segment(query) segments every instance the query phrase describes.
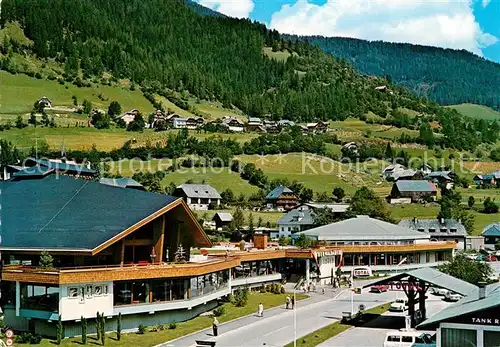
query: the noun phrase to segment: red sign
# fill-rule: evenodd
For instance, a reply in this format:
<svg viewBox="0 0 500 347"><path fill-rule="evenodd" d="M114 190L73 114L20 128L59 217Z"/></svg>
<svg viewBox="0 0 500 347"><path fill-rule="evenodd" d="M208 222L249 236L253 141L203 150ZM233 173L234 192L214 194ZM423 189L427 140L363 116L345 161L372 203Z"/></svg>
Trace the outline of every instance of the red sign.
<svg viewBox="0 0 500 347"><path fill-rule="evenodd" d="M416 283L404 281L391 281L390 283L389 281L390 289L393 290L407 290L422 291L425 289L421 287L419 282Z"/></svg>

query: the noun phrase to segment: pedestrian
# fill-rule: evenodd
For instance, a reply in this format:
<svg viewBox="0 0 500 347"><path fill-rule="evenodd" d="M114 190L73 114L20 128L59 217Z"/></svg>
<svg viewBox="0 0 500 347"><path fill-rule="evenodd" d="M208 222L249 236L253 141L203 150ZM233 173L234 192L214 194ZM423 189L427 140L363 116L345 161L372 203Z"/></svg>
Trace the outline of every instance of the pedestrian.
<svg viewBox="0 0 500 347"><path fill-rule="evenodd" d="M291 300L289 296L287 296L286 299L286 308L288 311L291 301Z"/></svg>
<svg viewBox="0 0 500 347"><path fill-rule="evenodd" d="M291 299L291 303L292 309L293 311L295 304L295 298L294 295Z"/></svg>
<svg viewBox="0 0 500 347"><path fill-rule="evenodd" d="M322 295L326 294L325 293L325 289L326 288L322 287Z"/></svg>
<svg viewBox="0 0 500 347"><path fill-rule="evenodd" d="M258 308L258 315L261 317L263 317L263 314L264 308L262 303L259 303Z"/></svg>
<svg viewBox="0 0 500 347"><path fill-rule="evenodd" d="M216 317L214 317L213 324L213 336L218 336L218 327L219 323Z"/></svg>

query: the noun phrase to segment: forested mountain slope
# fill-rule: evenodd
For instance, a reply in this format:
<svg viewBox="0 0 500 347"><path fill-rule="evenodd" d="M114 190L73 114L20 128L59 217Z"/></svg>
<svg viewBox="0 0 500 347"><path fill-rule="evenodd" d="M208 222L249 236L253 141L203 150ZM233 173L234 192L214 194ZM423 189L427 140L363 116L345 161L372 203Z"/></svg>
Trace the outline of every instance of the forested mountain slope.
<svg viewBox="0 0 500 347"><path fill-rule="evenodd" d="M200 16L180 0L4 0L2 4L1 23L17 21L25 28L25 34L34 42L32 50L39 58L54 58L66 66L66 82L72 78L99 76L106 72L117 78L129 78L139 85L157 90L167 88L183 93L187 92L202 99L220 100L227 106L233 104L249 115L269 114L274 118L286 117L295 120L342 119L350 115L364 114L371 111L383 117L394 107L401 106L423 112L429 104L401 88L392 88L393 93L381 93L374 88L388 81L363 77L348 64L324 54L320 49L303 43L294 44L282 39L277 31L269 31L262 25L243 20L212 16ZM262 53L265 45L295 52L285 61L271 59ZM6 58L2 64L4 68L10 64ZM26 47L13 47L19 50Z"/></svg>
<svg viewBox="0 0 500 347"><path fill-rule="evenodd" d="M401 43L394 43L378 41L368 41L356 39L335 37L330 38L318 36L287 36L296 40L304 40L317 46L327 53L339 58L348 59L360 72L381 76L390 76L394 83L407 87L421 95L425 95L443 105L466 103L475 103L489 106L500 111L500 64L484 59L464 50L456 50Z"/></svg>

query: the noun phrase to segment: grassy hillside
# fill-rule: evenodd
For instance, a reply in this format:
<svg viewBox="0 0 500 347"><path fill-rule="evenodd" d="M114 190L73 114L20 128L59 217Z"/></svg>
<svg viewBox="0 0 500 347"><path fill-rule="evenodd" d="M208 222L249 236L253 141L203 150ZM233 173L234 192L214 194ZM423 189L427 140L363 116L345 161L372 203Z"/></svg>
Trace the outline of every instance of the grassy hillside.
<svg viewBox="0 0 500 347"><path fill-rule="evenodd" d="M448 107L455 109L463 115L468 117L477 119L494 120L500 120L500 112L496 111L489 107L475 104L465 103L466 104L453 105Z"/></svg>
<svg viewBox="0 0 500 347"><path fill-rule="evenodd" d="M103 109L107 109L110 102L114 100L120 103L123 110L138 109L143 113L147 113L152 111L153 107L149 101L143 96L141 91L137 90L133 91L116 86L110 86L96 85L93 87L78 87L72 84L62 85L55 81L33 78L26 75L19 74L13 75L1 70L0 73L0 116L4 114L25 114L30 112L33 107L34 102L43 96L47 97L52 101L54 106L62 106L73 107L73 103L72 96L77 96L79 104L85 99L92 102L95 107Z"/></svg>

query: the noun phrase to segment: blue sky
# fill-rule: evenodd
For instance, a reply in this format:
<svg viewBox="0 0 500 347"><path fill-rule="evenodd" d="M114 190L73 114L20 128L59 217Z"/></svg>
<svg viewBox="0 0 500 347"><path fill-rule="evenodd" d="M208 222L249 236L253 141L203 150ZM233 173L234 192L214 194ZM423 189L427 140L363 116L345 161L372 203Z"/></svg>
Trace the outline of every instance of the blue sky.
<svg viewBox="0 0 500 347"><path fill-rule="evenodd" d="M195 0L203 5L233 17L250 18L264 23L269 27L284 33L307 35L340 36L382 41L405 42L442 47L468 50L493 61L500 62L500 0Z"/></svg>

